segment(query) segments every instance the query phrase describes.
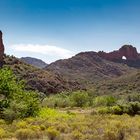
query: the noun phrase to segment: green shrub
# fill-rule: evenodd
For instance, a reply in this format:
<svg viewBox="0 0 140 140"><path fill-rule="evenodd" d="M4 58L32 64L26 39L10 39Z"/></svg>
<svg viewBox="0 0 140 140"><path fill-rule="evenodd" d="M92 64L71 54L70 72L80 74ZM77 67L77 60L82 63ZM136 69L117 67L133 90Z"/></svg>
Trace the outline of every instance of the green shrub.
<svg viewBox="0 0 140 140"><path fill-rule="evenodd" d="M72 92L68 94L67 93L63 93L55 95L50 96L45 98L42 103L43 107L50 107L52 108L59 107L63 108L72 106L75 107L85 107L90 105L92 101L92 99L87 92L83 91L75 91L77 92Z"/></svg>
<svg viewBox="0 0 140 140"><path fill-rule="evenodd" d="M112 114L120 115L123 114L123 109L119 106L118 105L111 107L111 109L110 110Z"/></svg>
<svg viewBox="0 0 140 140"><path fill-rule="evenodd" d="M27 124L28 125L26 121L19 121L18 123L17 121L16 127L19 129L23 128L27 128Z"/></svg>
<svg viewBox="0 0 140 140"><path fill-rule="evenodd" d="M138 102L130 102L122 106L123 110L123 112L128 114L131 115L140 114L140 103Z"/></svg>
<svg viewBox="0 0 140 140"><path fill-rule="evenodd" d="M43 101L42 103L43 107L52 107L50 108L61 107L62 108L71 106L71 104L69 96L66 96L65 94L65 96L61 94L57 94L59 95L53 95L49 97L46 97Z"/></svg>
<svg viewBox="0 0 140 140"><path fill-rule="evenodd" d="M11 122L16 119L19 118L23 118L27 117L34 116L38 115L38 113L40 109L39 101L37 97L35 96L38 95L33 92L25 92L14 100L9 103L9 107L5 108L3 111L3 113L4 119L10 122Z"/></svg>
<svg viewBox="0 0 140 140"><path fill-rule="evenodd" d="M96 106L111 106L115 104L117 100L115 97L111 96L98 96L100 97L96 97L93 101L93 105Z"/></svg>
<svg viewBox="0 0 140 140"><path fill-rule="evenodd" d="M105 114L109 113L119 115L125 114L132 115L140 114L140 103L138 102L129 102L129 103L118 105L117 105L110 107L99 107L97 110L98 113L101 114Z"/></svg>
<svg viewBox="0 0 140 140"><path fill-rule="evenodd" d="M90 98L91 99L88 94L87 92L81 91L76 91L78 92L74 92L70 95L71 103L72 101L72 106L80 107L84 107L89 106L90 102Z"/></svg>
<svg viewBox="0 0 140 140"><path fill-rule="evenodd" d="M97 109L97 113L102 114L107 114L111 112L110 108L108 107L100 107Z"/></svg>

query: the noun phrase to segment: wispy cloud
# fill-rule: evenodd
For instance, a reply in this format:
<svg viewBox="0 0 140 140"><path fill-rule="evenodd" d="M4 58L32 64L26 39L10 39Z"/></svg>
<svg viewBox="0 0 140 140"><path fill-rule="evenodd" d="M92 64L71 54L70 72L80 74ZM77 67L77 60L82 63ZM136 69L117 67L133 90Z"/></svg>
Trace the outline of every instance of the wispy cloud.
<svg viewBox="0 0 140 140"><path fill-rule="evenodd" d="M60 47L47 45L31 44L15 44L11 46L12 50L16 51L14 52L32 53L40 55L49 56L53 57L54 56L56 58L63 59L68 58L74 55L74 52L71 51Z"/></svg>

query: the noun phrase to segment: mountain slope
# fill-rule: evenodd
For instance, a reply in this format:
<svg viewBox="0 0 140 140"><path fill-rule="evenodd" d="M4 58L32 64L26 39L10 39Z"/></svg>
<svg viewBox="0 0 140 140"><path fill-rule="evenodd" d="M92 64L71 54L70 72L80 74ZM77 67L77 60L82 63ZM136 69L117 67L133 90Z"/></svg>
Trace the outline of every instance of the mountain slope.
<svg viewBox="0 0 140 140"><path fill-rule="evenodd" d="M109 61L102 58L98 56L96 52L82 52L84 53L80 53L71 58L63 60L59 60L53 63L52 63L45 68L46 70L54 72L64 76L65 77L70 80L72 79L82 84L86 84L86 85L90 84L94 84L103 80L105 80L121 76L122 75L136 70L123 64L121 64Z"/></svg>
<svg viewBox="0 0 140 140"><path fill-rule="evenodd" d="M39 69L28 64L15 57L11 56L5 56L4 60L5 66L9 66L19 78L25 80L26 82L26 89L31 90L36 90L40 92L42 92L46 94L54 93L58 93L67 90L77 90L81 88L79 84L77 82L73 81L66 80L61 76L57 74L52 73L54 72L49 72L45 70Z"/></svg>
<svg viewBox="0 0 140 140"><path fill-rule="evenodd" d="M47 64L43 61L40 59L29 57L22 57L21 60L28 64L32 65L39 68L43 68L47 66Z"/></svg>
<svg viewBox="0 0 140 140"><path fill-rule="evenodd" d="M98 83L98 85L96 85L96 92L97 90L99 94L112 94L123 95L123 96L127 94L137 93L137 94L139 93L140 95L140 70L136 70L138 71L133 72L130 74L122 75L121 77L115 78L107 82L105 81L101 82L103 83Z"/></svg>

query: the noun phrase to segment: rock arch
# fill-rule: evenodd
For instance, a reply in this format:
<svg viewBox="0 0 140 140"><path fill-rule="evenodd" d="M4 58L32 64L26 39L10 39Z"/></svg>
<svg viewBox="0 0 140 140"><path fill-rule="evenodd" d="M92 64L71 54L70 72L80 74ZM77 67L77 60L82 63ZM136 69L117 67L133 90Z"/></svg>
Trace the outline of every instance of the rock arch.
<svg viewBox="0 0 140 140"><path fill-rule="evenodd" d="M102 51L98 52L98 55L103 58L109 60L114 61L118 60L122 60L122 57L125 56L127 60L135 60L139 59L140 56L139 55L136 49L136 48L131 45L125 45L123 46L118 50L111 52L107 53Z"/></svg>

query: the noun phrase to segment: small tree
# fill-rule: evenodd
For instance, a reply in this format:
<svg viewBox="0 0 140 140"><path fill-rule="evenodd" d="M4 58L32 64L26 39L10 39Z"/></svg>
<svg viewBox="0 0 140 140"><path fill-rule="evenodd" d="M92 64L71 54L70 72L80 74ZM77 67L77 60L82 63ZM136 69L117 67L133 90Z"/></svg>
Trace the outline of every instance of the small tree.
<svg viewBox="0 0 140 140"><path fill-rule="evenodd" d="M17 78L9 68L3 68L1 69L0 70L0 94L1 98L0 103L0 117L5 119L11 121L14 119L18 118L22 118L31 116L35 116L39 110L39 100L37 94L38 93L26 91L24 89L24 82L20 80L17 79Z"/></svg>

